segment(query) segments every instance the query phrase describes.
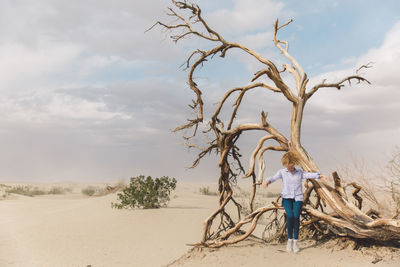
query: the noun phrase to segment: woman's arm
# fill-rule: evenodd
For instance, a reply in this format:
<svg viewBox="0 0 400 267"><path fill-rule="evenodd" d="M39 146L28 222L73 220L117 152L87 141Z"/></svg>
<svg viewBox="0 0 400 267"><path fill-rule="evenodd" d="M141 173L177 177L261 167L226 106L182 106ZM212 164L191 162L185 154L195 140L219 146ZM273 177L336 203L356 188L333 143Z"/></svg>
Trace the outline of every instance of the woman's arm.
<svg viewBox="0 0 400 267"><path fill-rule="evenodd" d="M279 179L282 179L282 174L280 169L274 176L267 178L265 182L262 184L263 188L267 188L269 184L274 182Z"/></svg>
<svg viewBox="0 0 400 267"><path fill-rule="evenodd" d="M319 180L321 175L320 172L305 172L303 171L302 179L315 179Z"/></svg>
<svg viewBox="0 0 400 267"><path fill-rule="evenodd" d="M320 172L313 173L311 172L303 172L303 179L315 179L317 180L322 179L326 181L331 181L332 179L328 176L321 174L320 173Z"/></svg>
<svg viewBox="0 0 400 267"><path fill-rule="evenodd" d="M262 185L264 189L267 188L270 183L271 183L270 180L266 180Z"/></svg>

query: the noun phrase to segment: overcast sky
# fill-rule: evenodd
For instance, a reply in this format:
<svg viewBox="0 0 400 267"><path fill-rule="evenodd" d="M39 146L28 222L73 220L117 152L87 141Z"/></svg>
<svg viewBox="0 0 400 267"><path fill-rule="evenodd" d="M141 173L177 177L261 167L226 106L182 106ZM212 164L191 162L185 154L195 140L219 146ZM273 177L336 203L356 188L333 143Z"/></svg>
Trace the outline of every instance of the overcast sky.
<svg viewBox="0 0 400 267"><path fill-rule="evenodd" d="M157 20L172 21L164 15L168 0L86 0L78 1L56 0L0 0L0 179L4 181L107 181L141 175L168 176L193 182L217 181L218 173L214 156L200 164L196 170L186 170L197 154L184 148L179 134L173 134L171 130L184 122L192 114L187 106L193 96L186 83L186 73L180 66L195 47L210 48L210 44L191 39L174 44L159 28L143 33ZM330 172L352 155L365 159L372 164L385 161L395 145L400 145L400 79L398 63L400 59L400 3L396 0L281 0L198 0L207 21L229 41L239 41L280 65L284 60L272 44L272 23L277 18L283 21L293 18L294 22L282 30L279 37L290 42L290 52L302 65L310 78L310 87L326 78L331 81L350 75L361 65L374 61L374 67L363 72L373 85L361 84L341 89L323 89L313 96L305 110L302 136L303 144L323 172ZM206 64L196 75L198 83L202 86L208 114L225 90L247 84L261 66L241 53L232 52L223 60L218 58ZM270 122L286 134L289 121L290 105L283 97L263 91L256 91L245 98L238 115L240 122L258 122L260 110L268 111ZM244 155L256 145L258 135L247 135L241 142ZM267 154L267 175L276 171L280 154Z"/></svg>

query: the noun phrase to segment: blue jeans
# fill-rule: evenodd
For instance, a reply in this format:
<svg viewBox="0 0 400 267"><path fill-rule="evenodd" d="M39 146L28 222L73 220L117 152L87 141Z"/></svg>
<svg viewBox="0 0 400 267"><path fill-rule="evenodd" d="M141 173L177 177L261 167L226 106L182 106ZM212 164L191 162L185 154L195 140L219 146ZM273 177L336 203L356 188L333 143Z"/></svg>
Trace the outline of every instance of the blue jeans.
<svg viewBox="0 0 400 267"><path fill-rule="evenodd" d="M288 239L298 239L299 228L300 224L300 215L303 203L302 201L296 201L293 199L289 199L283 198L282 200L282 204L285 210L287 219L286 222L287 231L288 235Z"/></svg>

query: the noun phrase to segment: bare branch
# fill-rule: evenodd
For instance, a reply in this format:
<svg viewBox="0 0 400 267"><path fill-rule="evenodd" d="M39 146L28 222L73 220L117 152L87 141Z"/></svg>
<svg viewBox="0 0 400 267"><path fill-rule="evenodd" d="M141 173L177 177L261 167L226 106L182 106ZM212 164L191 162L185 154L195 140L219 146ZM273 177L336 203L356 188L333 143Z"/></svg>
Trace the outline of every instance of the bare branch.
<svg viewBox="0 0 400 267"><path fill-rule="evenodd" d="M202 243L204 243L208 238L207 239L207 234L209 233L212 223L213 219L219 214L223 211L227 203L228 203L232 196L232 191L229 191L227 195L223 200L223 201L218 209L211 214L205 221L204 224L205 225L202 238Z"/></svg>
<svg viewBox="0 0 400 267"><path fill-rule="evenodd" d="M359 83L362 82L366 82L369 84L371 84L368 80L360 76L354 75L353 76L349 76L345 78L338 82L334 83L325 83L325 80L321 81L323 82L319 84L314 86L306 95L306 99L309 99L318 89L323 88L336 88L339 90L346 85L343 84L347 81L351 87L351 80L355 80Z"/></svg>
<svg viewBox="0 0 400 267"><path fill-rule="evenodd" d="M358 201L358 205L357 205L360 210L361 210L362 206L362 203L363 199L359 196L358 195L358 194L361 189L361 185L360 187L357 183L354 182L347 184L350 185L354 187L354 191L352 193L353 197Z"/></svg>
<svg viewBox="0 0 400 267"><path fill-rule="evenodd" d="M264 152L268 150L279 151L288 151L287 145L286 147L280 146L269 146L262 149L261 150L258 155L258 164L259 168L257 180L257 183L260 184L262 183L263 178L265 170L265 161L263 157Z"/></svg>
<svg viewBox="0 0 400 267"><path fill-rule="evenodd" d="M176 1L172 0L175 6L181 9L188 9L192 11L193 16L192 16L187 20L181 16L171 8L169 8L173 16L177 17L179 20L183 21L186 26L185 28L187 28L189 32L184 33L173 38L175 42L176 42L184 36L184 35L193 34L205 39L212 41L219 41L223 40L219 35L208 26L202 18L201 15L201 10L198 6L191 3L187 1ZM195 30L192 26L190 19L194 19L192 18L196 18L195 22L200 22L207 31L208 32L208 36ZM165 25L166 24L162 25L167 28L172 29L171 26Z"/></svg>
<svg viewBox="0 0 400 267"><path fill-rule="evenodd" d="M190 137L185 137L185 139L189 139L194 136L195 136L197 130L198 124L202 122L203 121L202 116L201 118L193 119L187 119L188 123L184 125L176 127L173 131L173 132L177 132L195 126L195 129L193 133Z"/></svg>
<svg viewBox="0 0 400 267"><path fill-rule="evenodd" d="M278 70L274 64L273 67L266 69L261 70L254 74L254 76L251 81L254 81L263 75L267 75L270 80L273 81L276 87L275 92L282 92L286 98L290 101L294 103L298 103L298 98L294 95L290 89L283 81L280 75L280 73L285 71L286 70L286 66L283 67L285 68L281 71Z"/></svg>
<svg viewBox="0 0 400 267"><path fill-rule="evenodd" d="M229 135L233 135L232 136L244 131L255 130L261 130L266 131L275 136L277 141L281 144L285 145L285 147L288 143L288 141L280 132L270 125L265 126L261 124L249 123L245 124L242 124L231 130L225 131L223 131L223 134Z"/></svg>
<svg viewBox="0 0 400 267"><path fill-rule="evenodd" d="M235 225L235 227L226 232L226 234L221 237L221 241L211 242L213 243L206 244L207 247L211 247L216 248L231 244L234 244L239 242L243 240L249 236L254 230L257 224L259 217L263 214L268 211L279 209L282 209L282 207L278 208L274 206L268 206L270 207L265 207L257 209L257 210L252 213ZM251 225L249 229L242 235L237 238L230 240L226 240L229 236L236 232L244 225L251 222Z"/></svg>
<svg viewBox="0 0 400 267"><path fill-rule="evenodd" d="M175 132L179 131L196 126L196 131L199 123L203 122L203 106L202 93L195 82L194 83L193 77L194 73L198 66L202 64L208 57L217 53L221 51L224 47L224 45L220 45L208 51L201 51L201 55L192 66L189 72L188 77L188 82L190 87L195 93L197 98L193 102L193 106L190 107L194 110L198 109L198 117L195 119L191 119L184 125L178 127L173 130ZM190 57L190 59L193 55L193 52ZM192 137L195 135L193 133Z"/></svg>
<svg viewBox="0 0 400 267"><path fill-rule="evenodd" d="M268 116L268 112L266 112L262 111L261 114L261 121L262 125L266 127L267 125L268 127L268 124L266 120L267 116Z"/></svg>
<svg viewBox="0 0 400 267"><path fill-rule="evenodd" d="M365 65L360 66L356 71L356 74L359 75L359 71L365 68L365 69L370 68L372 68L372 66L374 63L375 62L370 62Z"/></svg>
<svg viewBox="0 0 400 267"><path fill-rule="evenodd" d="M276 34L278 30L288 25L295 20L291 19L289 21L284 24L283 24L280 26L278 26L278 20L276 20L275 26L276 32Z"/></svg>
<svg viewBox="0 0 400 267"><path fill-rule="evenodd" d="M284 49L287 53L289 48L289 43L286 41L277 40L277 42L285 45L285 49Z"/></svg>
<svg viewBox="0 0 400 267"><path fill-rule="evenodd" d="M301 80L297 80L296 76L297 77L300 77L302 80L304 76L304 71L303 69L297 61L290 55L288 51L289 45L287 41L278 40L277 38L277 34L280 29L288 25L292 22L293 22L293 19L289 20L288 22L284 24L279 26L279 23L278 18L273 26L274 26L273 40L275 45L288 60L293 64L295 68L293 68L293 73L297 73L296 74L295 76L296 80L296 83L301 84ZM285 48L279 45L281 44L285 44Z"/></svg>
<svg viewBox="0 0 400 267"><path fill-rule="evenodd" d="M248 90L259 87L265 88L271 90L275 92L280 92L280 90L273 87L271 87L263 83L254 83L256 84L251 84L245 87L241 88L241 92L237 98L234 105L235 107L233 111L227 128L228 130L232 128L231 127L236 116L237 112L238 109L244 96L244 95Z"/></svg>
<svg viewBox="0 0 400 267"><path fill-rule="evenodd" d="M257 146L253 151L250 158L249 170L248 171L243 178L247 178L254 174L255 160L256 157L258 153L263 145L265 141L275 138L273 135L266 135L260 139Z"/></svg>
<svg viewBox="0 0 400 267"><path fill-rule="evenodd" d="M196 159L192 164L193 165L187 168L194 168L199 164L201 159L206 155L211 153L213 149L219 148L218 147L218 145L213 143L206 147L208 148L203 149L198 146L191 144L193 145L187 145L188 149L189 148L195 147L202 151L198 154L198 155Z"/></svg>
<svg viewBox="0 0 400 267"><path fill-rule="evenodd" d="M181 67L185 65L186 65L186 66L184 70L188 69L190 68L190 64L191 60L194 56L198 54L205 55L206 51L205 51L198 49L194 51L190 54L190 55L185 62L185 63L182 64Z"/></svg>
<svg viewBox="0 0 400 267"><path fill-rule="evenodd" d="M335 190L344 198L347 200L347 196L341 184L341 180L339 176L336 171L332 173L332 178L333 176L334 182Z"/></svg>

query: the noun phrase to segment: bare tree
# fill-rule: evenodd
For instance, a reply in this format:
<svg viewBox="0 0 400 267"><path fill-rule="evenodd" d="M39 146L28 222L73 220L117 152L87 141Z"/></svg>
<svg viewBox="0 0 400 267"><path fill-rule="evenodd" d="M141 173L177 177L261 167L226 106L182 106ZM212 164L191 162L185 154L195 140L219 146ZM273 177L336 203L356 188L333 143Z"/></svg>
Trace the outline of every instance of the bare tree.
<svg viewBox="0 0 400 267"><path fill-rule="evenodd" d="M290 151L300 159L299 165L306 171L317 172L318 168L301 143L301 130L304 108L308 100L321 89L331 88L342 89L346 84L370 82L359 74L359 70L370 67L369 63L360 67L354 74L334 82L329 83L324 80L313 86L308 86L309 80L302 67L289 52L289 43L278 38L278 32L293 22L293 19L280 25L278 19L273 25L273 44L288 62L279 69L275 63L240 43L227 41L204 20L200 7L189 1L172 1L172 7L168 8L168 15L174 19L173 23L156 22L150 29L160 26L168 33L173 41L177 42L190 36L208 41L214 46L208 50L197 49L190 54L185 63L188 70L188 83L195 96L190 106L196 115L174 131L191 130L189 135L184 137L189 147L198 147L190 142L198 133L199 125L205 125L206 131L214 136L200 152L192 167L196 167L204 156L214 151L219 155L220 172L218 181L219 199L219 207L205 220L202 238L197 246L217 247L238 242L252 234L260 217L265 213L275 214L269 224L271 231L276 231L271 236L278 239L284 232L284 224L276 222L283 216L277 216L277 212L283 208L276 201L272 205L253 210L253 201L257 187L262 179L265 167L264 153L268 151ZM313 231L332 232L337 235L380 240L400 239L400 220L380 218L374 219L361 210L362 201L358 196L357 185L353 185L356 189L353 195L358 199L360 205L355 205L346 197L340 178L336 174L334 187L320 181L312 180L307 182L303 209L306 220L302 223L303 227L310 227ZM205 62L218 55L224 58L231 49L237 49L265 66L253 75L249 84L229 89L223 95L209 120L204 119L204 104L201 90L195 81L194 74ZM282 94L292 105L292 112L290 124L290 136L286 137L267 120L268 112L260 111L260 121L251 123L234 124L236 116L246 93L258 89ZM232 185L242 173L245 179L251 177L253 187L249 202L251 213L246 217L235 222L226 211L226 205L231 202L240 210L240 206L233 197ZM250 162L247 173L242 163L237 142L241 136L250 131L259 131L265 134L257 143L250 157ZM228 119L224 120L221 115L222 108L226 108L227 99L233 99L234 103ZM295 79L295 85L292 89L282 76L286 71ZM317 195L316 201L312 202L310 196L314 190ZM327 203L333 212L328 213L323 209ZM259 165L258 180L255 171L256 160ZM242 225L251 224L246 231L241 230Z"/></svg>

